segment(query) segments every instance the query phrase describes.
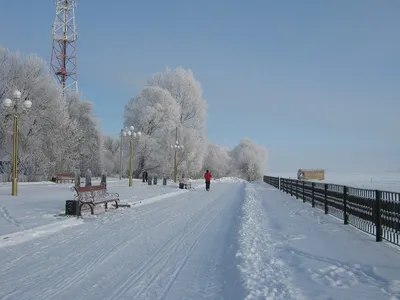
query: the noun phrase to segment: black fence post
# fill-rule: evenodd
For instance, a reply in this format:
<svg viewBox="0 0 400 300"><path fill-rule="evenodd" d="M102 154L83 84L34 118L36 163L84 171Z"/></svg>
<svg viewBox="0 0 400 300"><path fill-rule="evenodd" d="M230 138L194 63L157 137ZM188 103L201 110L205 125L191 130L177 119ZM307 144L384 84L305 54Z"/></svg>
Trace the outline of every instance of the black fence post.
<svg viewBox="0 0 400 300"><path fill-rule="evenodd" d="M328 185L326 182L324 185L324 204L325 214L328 214Z"/></svg>
<svg viewBox="0 0 400 300"><path fill-rule="evenodd" d="M312 207L315 207L315 184L316 183L312 182L312 197L311 201L312 203Z"/></svg>
<svg viewBox="0 0 400 300"><path fill-rule="evenodd" d="M375 209L376 234L376 242L381 242L382 240L382 232L381 213L381 192L380 190L376 190Z"/></svg>
<svg viewBox="0 0 400 300"><path fill-rule="evenodd" d="M349 223L347 211L347 200L348 188L347 186L343 186L343 216L344 224L347 225Z"/></svg>
<svg viewBox="0 0 400 300"><path fill-rule="evenodd" d="M295 182L296 186L295 195L296 193L296 198L297 200L299 196L298 193L299 193L298 188L298 180L293 181Z"/></svg>
<svg viewBox="0 0 400 300"><path fill-rule="evenodd" d="M290 193L292 197L293 195L293 181L294 180L290 179Z"/></svg>
<svg viewBox="0 0 400 300"><path fill-rule="evenodd" d="M305 192L305 183L303 179L302 184L302 195L303 203L307 202L306 201Z"/></svg>

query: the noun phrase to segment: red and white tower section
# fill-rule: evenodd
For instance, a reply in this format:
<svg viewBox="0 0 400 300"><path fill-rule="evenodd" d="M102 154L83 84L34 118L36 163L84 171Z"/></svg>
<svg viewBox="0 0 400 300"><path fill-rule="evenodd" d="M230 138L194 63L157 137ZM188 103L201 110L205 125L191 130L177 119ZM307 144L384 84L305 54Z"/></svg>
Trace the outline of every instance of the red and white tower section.
<svg viewBox="0 0 400 300"><path fill-rule="evenodd" d="M76 59L76 51L77 31L75 19L76 0L56 0L56 15L52 31L52 37L53 41L52 45L51 66L52 70L56 76L64 91L78 92L77 68Z"/></svg>

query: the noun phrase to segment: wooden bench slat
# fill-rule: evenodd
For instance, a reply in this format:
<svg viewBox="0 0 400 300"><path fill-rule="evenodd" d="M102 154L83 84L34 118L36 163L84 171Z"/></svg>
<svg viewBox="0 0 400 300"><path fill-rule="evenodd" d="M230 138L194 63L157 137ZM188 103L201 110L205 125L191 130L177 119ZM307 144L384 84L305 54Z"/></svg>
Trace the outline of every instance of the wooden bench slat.
<svg viewBox="0 0 400 300"><path fill-rule="evenodd" d="M73 182L75 178L73 174L63 173L58 173L60 174L56 174L56 182L59 183L57 182L68 181L66 180Z"/></svg>
<svg viewBox="0 0 400 300"><path fill-rule="evenodd" d="M101 186L92 186L82 187L78 187L78 193L82 193L86 192L97 191L105 190L104 186L100 185Z"/></svg>
<svg viewBox="0 0 400 300"><path fill-rule="evenodd" d="M108 207L108 202L115 202L116 209L118 206L119 197L118 193L108 193L104 185L98 185L100 186L77 187L73 187L77 194L75 198L80 202L79 214L80 216L80 211L83 205L87 204L90 207L92 216L94 213L94 206L97 204L105 204L105 209L109 208Z"/></svg>

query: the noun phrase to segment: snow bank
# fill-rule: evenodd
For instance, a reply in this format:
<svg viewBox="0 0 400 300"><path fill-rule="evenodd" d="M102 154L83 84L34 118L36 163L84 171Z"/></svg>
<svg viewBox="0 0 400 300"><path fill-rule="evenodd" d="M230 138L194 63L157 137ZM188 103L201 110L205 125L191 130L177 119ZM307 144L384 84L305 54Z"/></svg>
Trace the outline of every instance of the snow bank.
<svg viewBox="0 0 400 300"><path fill-rule="evenodd" d="M231 183L240 182L244 182L244 180L236 177L225 177L217 179L213 180L216 182L223 183Z"/></svg>
<svg viewBox="0 0 400 300"><path fill-rule="evenodd" d="M25 230L20 231L13 233L0 236L0 248L12 246L32 240L38 238L48 236L55 233L63 230L66 228L68 228L83 224L83 219L70 218L65 220L54 223L52 223Z"/></svg>
<svg viewBox="0 0 400 300"><path fill-rule="evenodd" d="M162 194L149 198L141 200L130 202L128 202L128 204L133 205L135 205L135 207L151 203L157 202L161 200L165 199L178 195L188 192L190 190L183 189L179 189L179 190L172 192L164 194Z"/></svg>
<svg viewBox="0 0 400 300"><path fill-rule="evenodd" d="M36 182L18 182L18 185L23 185L21 186L29 185L27 186L36 185L48 185L48 186L52 185L56 185L56 183L49 181L40 181ZM0 187L11 187L11 182L0 182Z"/></svg>
<svg viewBox="0 0 400 300"><path fill-rule="evenodd" d="M203 183L201 184L194 184L194 182L192 182L192 190L190 189L177 189L171 192L165 193L164 193L143 199L134 201L127 202L128 204L133 206L134 205L135 207L152 203L156 202L175 196L188 192L195 190L199 188L203 187ZM126 200L128 199L123 199Z"/></svg>
<svg viewBox="0 0 400 300"><path fill-rule="evenodd" d="M245 200L243 206L243 216L239 231L239 249L236 256L240 259L239 269L243 278L247 295L245 299L264 299L285 300L294 299L298 300L303 298L292 286L290 280L290 271L283 261L278 258L275 254L275 247L274 242L268 234L268 221L264 212L260 198L253 184L247 183L245 189Z"/></svg>

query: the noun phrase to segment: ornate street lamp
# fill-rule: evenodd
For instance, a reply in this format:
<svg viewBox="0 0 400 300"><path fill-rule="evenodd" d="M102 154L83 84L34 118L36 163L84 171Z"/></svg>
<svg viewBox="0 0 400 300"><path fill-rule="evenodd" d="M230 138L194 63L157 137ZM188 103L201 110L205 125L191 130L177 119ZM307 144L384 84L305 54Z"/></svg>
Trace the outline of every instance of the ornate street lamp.
<svg viewBox="0 0 400 300"><path fill-rule="evenodd" d="M19 120L20 116L25 113L29 111L32 106L32 102L27 99L21 105L20 101L22 93L18 90L15 90L12 95L13 100L7 98L3 100L3 105L6 111L10 111L13 116L13 143L12 166L12 195L17 197L18 191L18 136L19 128L18 130Z"/></svg>
<svg viewBox="0 0 400 300"><path fill-rule="evenodd" d="M184 146L182 145L180 145L178 140L177 139L175 145L173 145L169 146L173 149L174 149L175 154L174 157L174 182L177 183L178 179L178 151L184 149Z"/></svg>
<svg viewBox="0 0 400 300"><path fill-rule="evenodd" d="M133 142L134 138L139 137L141 136L141 132L135 132L134 130L134 126L130 126L128 131L125 131L121 130L121 150L122 148L122 142L123 138L128 137L130 140L130 151L129 170L129 187L133 186L132 185L133 177L132 179L133 167ZM121 160L120 167L120 175L122 172L122 152L120 152L120 162Z"/></svg>

